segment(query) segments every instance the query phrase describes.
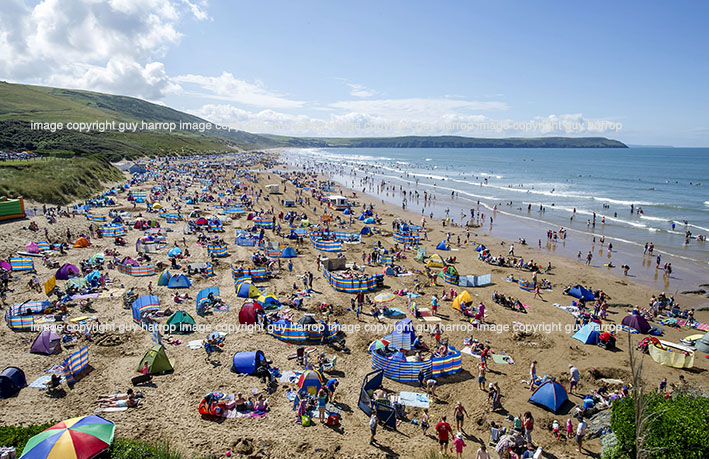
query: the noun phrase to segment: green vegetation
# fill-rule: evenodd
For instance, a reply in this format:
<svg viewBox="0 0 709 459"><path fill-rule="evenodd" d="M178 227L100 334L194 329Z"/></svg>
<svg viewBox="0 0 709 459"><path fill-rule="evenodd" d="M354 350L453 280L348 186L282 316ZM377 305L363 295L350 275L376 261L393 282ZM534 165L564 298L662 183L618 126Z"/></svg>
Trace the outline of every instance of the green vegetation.
<svg viewBox="0 0 709 459"><path fill-rule="evenodd" d="M185 455L182 451L170 445L169 441L163 440L159 440L149 443L129 439L116 438L106 453L103 453L100 457L108 459L186 459L190 456ZM0 446L15 447L18 459L19 458L28 440L39 433L56 424L56 422L52 422L40 425L17 426L0 426Z"/></svg>
<svg viewBox="0 0 709 459"><path fill-rule="evenodd" d="M28 440L32 437L40 433L57 423L55 422L51 422L46 424L36 425L31 425L23 427L18 425L14 426L0 426L0 446L13 447L16 449L18 459L19 458Z"/></svg>
<svg viewBox="0 0 709 459"><path fill-rule="evenodd" d="M91 197L106 183L124 179L123 174L103 157L99 155L90 155L81 157L72 156L67 158L51 157L41 160L30 161L20 164L14 161L9 164L0 162L0 194L14 198L19 197L44 203L59 204L67 204L78 199L83 199Z"/></svg>
<svg viewBox="0 0 709 459"><path fill-rule="evenodd" d="M606 459L613 459L643 457L658 459L672 459L676 458L697 459L709 457L709 398L699 395L687 393L675 394L669 399L655 393L644 394L645 412L650 415L644 445L646 451L638 455L636 449L635 405L632 396L614 402L611 420L611 427L619 442L616 448L604 454Z"/></svg>

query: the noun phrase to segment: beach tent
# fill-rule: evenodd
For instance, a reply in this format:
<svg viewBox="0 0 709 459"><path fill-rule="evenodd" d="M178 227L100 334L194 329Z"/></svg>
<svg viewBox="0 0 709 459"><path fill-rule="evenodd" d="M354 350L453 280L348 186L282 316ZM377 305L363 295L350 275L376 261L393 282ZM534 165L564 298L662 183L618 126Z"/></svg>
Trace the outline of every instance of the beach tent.
<svg viewBox="0 0 709 459"><path fill-rule="evenodd" d="M172 276L168 271L166 268L160 275L158 279L157 285L160 286L167 286Z"/></svg>
<svg viewBox="0 0 709 459"><path fill-rule="evenodd" d="M16 367L7 367L0 374L0 399L10 398L19 392L23 388L27 385L25 375L23 371Z"/></svg>
<svg viewBox="0 0 709 459"><path fill-rule="evenodd" d="M660 340L656 340L650 342L647 348L649 354L654 361L662 365L677 368L692 368L694 364L694 356L695 352L692 348L683 345Z"/></svg>
<svg viewBox="0 0 709 459"><path fill-rule="evenodd" d="M259 351L247 352L238 352L233 357L233 363L232 370L237 373L251 375L253 375L259 367L268 365L265 355L262 351L258 350Z"/></svg>
<svg viewBox="0 0 709 459"><path fill-rule="evenodd" d="M475 250L478 252L482 252L482 251L486 250L486 247L483 245L481 244L477 246Z"/></svg>
<svg viewBox="0 0 709 459"><path fill-rule="evenodd" d="M375 223L375 219L373 217L369 217L365 219L364 218L364 223L369 224L373 224Z"/></svg>
<svg viewBox="0 0 709 459"><path fill-rule="evenodd" d="M75 248L83 248L88 247L90 246L90 242L84 237L79 237L75 242L73 246Z"/></svg>
<svg viewBox="0 0 709 459"><path fill-rule="evenodd" d="M695 349L701 352L703 352L709 354L709 332L708 331L703 337L696 341L695 345Z"/></svg>
<svg viewBox="0 0 709 459"><path fill-rule="evenodd" d="M260 297L261 293L258 288L249 281L242 281L236 285L236 292L238 297L245 298L255 298Z"/></svg>
<svg viewBox="0 0 709 459"><path fill-rule="evenodd" d="M263 308L259 305L251 302L248 302L243 304L240 310L239 315L239 323L243 325L254 325L257 321L257 315L259 312L263 312Z"/></svg>
<svg viewBox="0 0 709 459"><path fill-rule="evenodd" d="M416 338L414 327L411 318L406 318L396 323L392 333L384 337L383 340L389 341L392 349L403 349L408 350L412 349L413 344Z"/></svg>
<svg viewBox="0 0 709 459"><path fill-rule="evenodd" d="M579 299L584 298L585 301L594 301L595 297L592 292L589 291L580 285L576 285L576 286L569 290L568 294L573 297Z"/></svg>
<svg viewBox="0 0 709 459"><path fill-rule="evenodd" d="M266 310L278 308L281 304L280 302L273 293L266 293L266 294L259 295L255 301L256 305L257 304Z"/></svg>
<svg viewBox="0 0 709 459"><path fill-rule="evenodd" d="M645 318L638 314L631 314L622 319L622 325L627 326L636 330L642 334L647 334L651 327Z"/></svg>
<svg viewBox="0 0 709 459"><path fill-rule="evenodd" d="M439 268L445 267L442 259L439 254L435 254L430 257L430 258L425 266Z"/></svg>
<svg viewBox="0 0 709 459"><path fill-rule="evenodd" d="M419 247L417 250L416 260L423 262L427 256L425 247Z"/></svg>
<svg viewBox="0 0 709 459"><path fill-rule="evenodd" d="M148 374L158 374L172 371L174 368L173 364L166 355L164 346L160 344L156 344L146 352L144 356L141 360L137 370L140 372L144 367L147 362L148 365Z"/></svg>
<svg viewBox="0 0 709 459"><path fill-rule="evenodd" d="M362 228L359 235L368 236L372 234L372 231L370 227L366 226Z"/></svg>
<svg viewBox="0 0 709 459"><path fill-rule="evenodd" d="M299 389L307 391L310 395L317 395L318 392L323 383L323 379L321 375L318 371L314 370L307 370L300 375L297 385Z"/></svg>
<svg viewBox="0 0 709 459"><path fill-rule="evenodd" d="M538 405L551 411L557 413L564 403L568 400L568 396L566 390L558 381L548 380L541 384L532 394L529 399L529 402Z"/></svg>
<svg viewBox="0 0 709 459"><path fill-rule="evenodd" d="M458 294L454 299L452 303L452 308L457 310L462 311L461 303L469 304L473 302L472 298L468 292L465 290Z"/></svg>
<svg viewBox="0 0 709 459"><path fill-rule="evenodd" d="M491 284L491 274L488 274L479 276L474 275L464 276L459 276L458 282L458 286L465 287L480 287L485 286Z"/></svg>
<svg viewBox="0 0 709 459"><path fill-rule="evenodd" d="M129 257L124 257L121 262L120 264L137 267L141 266L140 265L137 261Z"/></svg>
<svg viewBox="0 0 709 459"><path fill-rule="evenodd" d="M26 252L30 253L35 254L39 253L39 249L38 245L34 242L29 242L25 247Z"/></svg>
<svg viewBox="0 0 709 459"><path fill-rule="evenodd" d="M580 341L585 344L590 344L594 345L598 344L599 338L599 327L597 323L589 322L577 331L572 337L572 338Z"/></svg>
<svg viewBox="0 0 709 459"><path fill-rule="evenodd" d="M48 328L41 331L31 346L30 352L35 353L50 355L61 350L61 337L53 330Z"/></svg>
<svg viewBox="0 0 709 459"><path fill-rule="evenodd" d="M441 250L445 251L450 250L449 246L447 245L445 240L441 240L436 247L437 250Z"/></svg>
<svg viewBox="0 0 709 459"><path fill-rule="evenodd" d="M168 257L173 258L177 257L178 256L182 253L182 250L178 247L174 247L168 251Z"/></svg>
<svg viewBox="0 0 709 459"><path fill-rule="evenodd" d="M282 257L280 258L292 258L297 257L296 251L291 247L285 247L282 251L280 256Z"/></svg>
<svg viewBox="0 0 709 459"><path fill-rule="evenodd" d="M75 266L71 264L65 264L57 270L55 274L55 279L60 280L67 280L80 274L80 270Z"/></svg>
<svg viewBox="0 0 709 459"><path fill-rule="evenodd" d="M190 288L191 284L190 280L183 274L179 274L171 277L168 283L168 288Z"/></svg>
<svg viewBox="0 0 709 459"><path fill-rule="evenodd" d="M193 332L196 324L194 318L188 313L182 310L179 310L173 314L167 319L166 324L168 333L189 333Z"/></svg>
<svg viewBox="0 0 709 459"><path fill-rule="evenodd" d="M387 266L383 269L382 273L387 276L396 276L396 274L392 267L391 266Z"/></svg>

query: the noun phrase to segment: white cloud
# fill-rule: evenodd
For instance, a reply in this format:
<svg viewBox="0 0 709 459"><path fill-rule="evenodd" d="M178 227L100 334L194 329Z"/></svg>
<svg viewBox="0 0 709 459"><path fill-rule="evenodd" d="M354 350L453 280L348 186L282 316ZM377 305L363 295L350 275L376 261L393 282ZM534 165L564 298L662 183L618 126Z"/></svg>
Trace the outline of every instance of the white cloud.
<svg viewBox="0 0 709 459"><path fill-rule="evenodd" d="M503 102L493 101L473 101L445 98L402 98L396 99L355 100L334 102L330 106L336 108L354 112L365 113L392 120L402 120L435 121L446 115L458 113L464 114L476 111L505 110L509 107Z"/></svg>
<svg viewBox="0 0 709 459"><path fill-rule="evenodd" d="M332 137L337 136L355 137L368 136L437 135L450 135L492 137L524 136L529 137L560 135L609 135L617 132L619 126L611 121L602 119L589 119L580 114L549 115L528 120L496 119L480 114L466 115L446 114L434 121L409 118L386 118L369 113L352 111L339 114L332 114L327 118L316 118L303 115L295 115L269 110L253 112L228 104L208 104L191 113L211 121L237 129L260 133L267 133L287 135Z"/></svg>
<svg viewBox="0 0 709 459"><path fill-rule="evenodd" d="M181 20L186 17L194 17L199 20L207 19L201 5L185 0L42 0L32 8L19 0L3 0L3 6L0 10L0 77L10 80L41 84L60 84L67 87L108 91L148 98L154 100L175 89L175 84L169 82L160 59L169 47L178 43L182 36L177 29Z"/></svg>
<svg viewBox="0 0 709 459"><path fill-rule="evenodd" d="M193 84L204 90L194 94L203 97L259 107L269 107L281 109L302 107L304 102L290 99L279 93L268 89L260 82L250 83L236 78L230 73L224 72L218 77L188 74L175 77L173 81L183 84Z"/></svg>
<svg viewBox="0 0 709 459"><path fill-rule="evenodd" d="M375 91L370 89L363 85L354 83L346 83L351 88L350 95L357 97L366 98L374 96L376 93Z"/></svg>

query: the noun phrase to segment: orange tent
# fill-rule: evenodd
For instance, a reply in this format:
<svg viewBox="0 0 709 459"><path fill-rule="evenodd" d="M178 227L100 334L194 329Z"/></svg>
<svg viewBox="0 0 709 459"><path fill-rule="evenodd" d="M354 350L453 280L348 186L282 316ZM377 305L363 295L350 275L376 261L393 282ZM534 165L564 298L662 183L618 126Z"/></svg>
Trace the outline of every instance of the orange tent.
<svg viewBox="0 0 709 459"><path fill-rule="evenodd" d="M90 246L90 242L84 237L79 237L73 246L75 248L79 248L88 247Z"/></svg>

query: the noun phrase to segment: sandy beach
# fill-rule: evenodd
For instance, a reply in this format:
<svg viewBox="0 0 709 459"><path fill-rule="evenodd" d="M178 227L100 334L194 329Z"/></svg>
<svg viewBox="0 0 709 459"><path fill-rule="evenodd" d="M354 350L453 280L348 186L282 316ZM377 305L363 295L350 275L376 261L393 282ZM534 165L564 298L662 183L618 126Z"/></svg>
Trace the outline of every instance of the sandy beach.
<svg viewBox="0 0 709 459"><path fill-rule="evenodd" d="M216 422L202 418L196 409L204 396L211 391L230 393L264 391L264 385L254 376L240 376L229 370L235 352L260 350L282 371L300 369L288 357L297 347L260 331L228 333L221 352L213 355L214 363L207 362L204 349L190 350L186 341L204 339L206 332L178 337L183 344L166 346L167 355L174 360L175 373L155 376L152 385L141 387L145 399L138 408L101 414L116 423L116 436L146 440L165 438L191 455L224 457L226 450L243 457L421 457L438 446L431 432L425 437L418 425L402 422L395 431L381 428L376 436L380 446L369 446L368 418L357 406L362 379L372 370L368 344L387 333L364 331L364 325L377 323L366 307L359 321L349 308L351 295L335 291L317 270L316 259L319 253L308 240L298 247L266 230L266 236L298 251L290 273L284 260L278 277L257 284L261 291L274 293L281 301L289 297L303 272L313 272L315 294L303 301L308 312L315 313L321 302L334 305L334 316L341 324L362 324L361 331L347 335L349 355L319 344L316 349L337 358L335 371L327 375L341 381L334 398L343 415L340 430L317 425L306 428L296 423L292 404L285 395L293 386L283 383L268 398L271 409L265 417L226 419ZM464 242L466 228L443 226L440 220L426 221L428 255L436 253L435 246L451 232L451 251L440 255L457 257L455 267L461 275L492 274L492 285L467 289L475 302L485 302L488 322L501 325L527 324L538 327L559 323L560 331L530 333L473 331L474 338L490 345L495 353L512 356L515 365L491 364L487 380L500 384L503 408L514 417L531 410L536 421L534 440L550 457L573 458L601 454L600 440L586 441L586 453L576 454L573 441L557 442L550 430L554 419L564 424L571 414L554 414L528 402L530 391L522 381L528 379L530 362L538 360L537 374L553 376L567 387L569 363L582 372L578 393L590 393L601 385L597 378L621 379L626 385L631 381L627 350L644 336L618 333L618 351L612 352L571 339L574 317L553 304L570 305L572 298L561 293L565 286L581 283L604 291L609 297L609 322L618 324L634 304L645 308L655 288L599 266L589 266L555 254L551 247L536 248L536 239L526 246L490 235L481 228L470 228L470 244L457 246L457 236ZM95 412L97 395L128 390L143 354L153 345L149 332L133 326L130 310L122 308L121 295L131 287L139 295L147 294L149 281L160 300L161 308L183 309L193 315L199 326L236 325L243 299L235 296L230 264L249 266L255 248L234 245L235 231L251 226L244 216L233 221L222 216L230 257L220 259L213 277L191 276L190 300L180 305L173 303L173 290L157 285L158 276L130 277L115 270L109 271L112 282L92 303L102 326L115 328L88 341L90 367L72 389L59 398L33 388L25 388L15 397L0 401L1 422L6 425L44 423ZM477 358L463 354L462 371L439 379L438 399L431 402L430 414L434 425L445 414L453 425L453 409L459 400L469 413L465 420L466 456L471 458L479 443L488 441L490 420L510 427L503 414L491 412L486 393L477 387ZM30 242L43 240L46 227L52 241L66 241L67 228L75 238L90 227L85 217L61 218L52 226L40 215L0 225L0 257L8 259ZM86 343L82 341L56 355L47 356L28 353L36 332L15 332L4 326L0 328L0 365L21 367L30 383ZM539 277L549 279L554 290L542 293L543 301L502 278L511 274L529 280L532 274L513 268L491 266L477 259L476 245L483 244L495 255L506 255L510 243L515 243L515 255L554 269ZM361 207L373 203L381 222L379 234L363 238L363 243L342 245L347 260L361 264L363 252L371 252L372 244L379 241L387 248L393 247L392 221L398 218L418 224L421 215L403 211L390 203L356 193ZM709 360L697 351L693 370L683 370L661 366L646 355L643 377L649 389L655 388L663 377L675 384L683 374L689 384L705 384ZM151 257L170 266L167 250L185 239L191 256L179 264L210 261L205 247L197 244L197 236L182 234L186 221L170 224L150 213L167 229L167 247ZM305 213L311 222L317 222L326 209L312 199L310 206L283 207L283 200L298 200L295 187L288 183L286 191L254 204L253 210ZM413 275L386 278L384 291L411 289L425 266L415 259L416 251L411 248L397 264ZM199 290L217 285L229 310L197 317L193 300ZM52 255L58 262L79 265L81 261L114 246L110 238L92 239L90 248L70 248L65 256ZM8 305L47 298L27 287L32 275L16 272L6 301ZM242 181L247 186L268 196L265 185L282 182L277 174L253 165L258 182ZM442 301L439 310L442 326L452 328L467 324L449 301ZM526 313L513 312L490 301L494 291L518 298L529 307ZM206 194L217 197L235 176L233 170L213 169L218 181ZM117 206L95 211L103 214L111 210L132 212L130 221L146 208L142 203L134 209L123 194L117 198ZM122 256L136 257L135 242L144 232L129 228L126 247L117 247ZM424 286L425 295L417 299L420 306L430 307L431 296L451 287L439 279L436 286ZM665 333L662 339L676 343L686 336L702 332L661 326ZM689 295L675 295L682 308L706 306L706 298ZM461 349L469 331L443 331L451 344ZM183 213L198 209L206 215L217 215L214 203L183 206ZM422 391L416 387L385 379L384 388L393 391ZM42 284L55 273L35 257L35 265ZM400 309L413 318L401 296L386 305ZM695 317L698 322L709 322L709 310L698 310ZM421 409L407 408L408 419L421 419ZM131 190L149 190L157 183L150 179ZM188 194L203 193L202 184L194 180ZM364 224L356 219L345 231L359 231ZM367 274L382 272L382 265L366 266ZM333 193L352 196L350 188L338 187ZM70 307L69 318L86 315ZM37 233L26 229L31 221L40 227ZM583 403L579 395L569 395L574 404ZM383 317L382 322L391 327L397 321ZM279 170L291 169L283 163ZM123 334L120 327L132 329ZM278 151L268 152L275 159Z"/></svg>

